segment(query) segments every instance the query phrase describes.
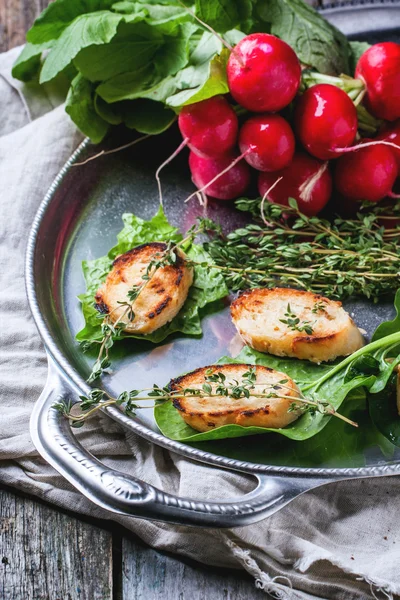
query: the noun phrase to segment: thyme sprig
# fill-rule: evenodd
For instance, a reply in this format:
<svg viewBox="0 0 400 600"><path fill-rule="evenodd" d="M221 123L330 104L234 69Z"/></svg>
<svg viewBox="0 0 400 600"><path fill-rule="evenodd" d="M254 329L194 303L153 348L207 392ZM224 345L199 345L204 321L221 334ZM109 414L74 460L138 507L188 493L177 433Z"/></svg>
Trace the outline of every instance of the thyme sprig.
<svg viewBox="0 0 400 600"><path fill-rule="evenodd" d="M136 402L154 400L158 403L172 401L183 396L189 398L229 398L235 400L242 398L263 398L267 399L278 398L293 400L293 395L288 395L294 389L287 385L289 379L284 379L275 384L257 383L256 367L251 367L238 379L227 381L226 375L221 371L210 369L206 371L204 383L197 386L182 388L173 390L168 386L161 387L156 384L152 387L139 390L124 391L118 397L114 397L105 390L96 388L91 390L87 396L79 396L80 402L73 405L69 402L65 403L61 402L56 403L52 406L71 421L71 425L75 427L81 427L87 419L99 410L115 405L123 408L125 415L133 417L138 409L149 408L148 405L141 406ZM356 427L356 423L338 413L330 403L314 398L308 398L299 390L299 395L289 406L288 412L299 411L332 415ZM79 406L79 413L74 409Z"/></svg>
<svg viewBox="0 0 400 600"><path fill-rule="evenodd" d="M168 242L164 251L156 253L153 258L148 264L141 278L141 282L137 285L133 285L127 294L127 300L118 302L118 307L105 315L100 313L98 316L102 320L101 329L102 336L100 340L95 340L89 343L85 342L81 343L81 348L85 351L93 344L99 344L100 347L97 358L87 381L91 383L100 377L106 369L111 366L109 351L113 346L115 341L121 339L128 325L134 321L136 315L135 314L134 306L136 301L158 270L169 265L175 265L178 258L177 250L181 248L187 248L192 244L197 235L202 234L207 223L195 225L188 230L184 238L180 241L176 243ZM121 311L117 318L112 319L116 311ZM187 266L193 266L192 261L187 261Z"/></svg>
<svg viewBox="0 0 400 600"><path fill-rule="evenodd" d="M288 328L294 331L304 332L308 335L312 335L313 331L313 324L309 321L301 321L299 317L293 312L291 308L290 303L288 303L286 311L284 315L287 319L279 319L280 322L287 325Z"/></svg>
<svg viewBox="0 0 400 600"><path fill-rule="evenodd" d="M217 267L224 275L228 287L234 292L253 287L273 287L277 285L289 286L324 294L330 297L342 300L351 296L365 296L375 301L392 292L400 283L400 256L397 249L400 239L400 225L391 225L389 219L400 219L400 202L391 208L363 205L354 219L335 217L332 222L319 217L308 217L299 211L295 202L285 207L265 202L263 220L261 214L261 200L240 199L235 203L239 210L250 212L256 218L253 222L226 235L222 234L220 228L208 222L207 228L212 238L205 246ZM381 223L388 223L390 227L384 227Z"/></svg>

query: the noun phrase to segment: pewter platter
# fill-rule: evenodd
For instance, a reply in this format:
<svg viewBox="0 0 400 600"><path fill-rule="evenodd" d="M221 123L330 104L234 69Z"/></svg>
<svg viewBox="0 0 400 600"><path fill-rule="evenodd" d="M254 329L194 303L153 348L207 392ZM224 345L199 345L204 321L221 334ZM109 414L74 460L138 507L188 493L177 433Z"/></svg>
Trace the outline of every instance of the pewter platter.
<svg viewBox="0 0 400 600"><path fill-rule="evenodd" d="M400 474L400 449L395 449L389 461L378 448L367 444L358 448L357 459L329 452L329 439L319 438L326 448L317 461L308 452L298 452L294 445L304 442L287 442L283 460L275 434L228 441L187 445L167 439L158 432L151 410L140 411L135 419L128 419L115 407L107 410L110 417L148 440L192 459L253 475L259 481L256 490L240 499L223 498L209 503L201 499L177 498L129 476L109 469L78 444L67 423L51 406L60 396L73 399L88 389L86 381L93 358L82 353L73 338L84 322L76 295L84 291L81 261L105 255L114 244L123 212L132 212L145 219L153 216L158 207L157 187L154 177L155 170L179 143L177 132L171 131L123 151L98 158L80 166L75 165L103 149L113 148L129 140L125 132L119 131L99 148L85 141L70 159L54 182L41 205L32 228L28 245L26 273L28 296L32 311L49 355L49 379L32 415L31 430L33 441L43 456L77 488L94 502L114 512L186 524L216 526L238 526L256 521L279 509L297 495L309 489L330 481L347 478ZM226 308L217 314L207 316L203 322L204 335L200 338L176 336L159 345L129 340L115 347L113 355L113 373L104 378L104 387L115 395L125 389L145 387L154 382L164 386L170 378L212 362L224 355L238 351L234 328ZM325 11L326 16L349 36L361 40L400 40L400 3L377 3L331 8ZM187 205L182 202L193 190L187 165L187 156L183 155L163 171L164 208L170 221L185 231L203 211L195 198ZM391 317L393 308L388 304L373 306L365 301L347 305L359 326L371 333L380 322ZM242 219L228 203L210 202L209 217L219 219L228 230Z"/></svg>

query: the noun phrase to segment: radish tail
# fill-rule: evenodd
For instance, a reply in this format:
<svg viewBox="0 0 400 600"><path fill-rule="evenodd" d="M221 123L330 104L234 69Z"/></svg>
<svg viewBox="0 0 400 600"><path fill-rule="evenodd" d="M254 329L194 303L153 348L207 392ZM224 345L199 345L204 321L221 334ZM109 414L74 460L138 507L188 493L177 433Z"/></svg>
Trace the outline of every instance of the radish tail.
<svg viewBox="0 0 400 600"><path fill-rule="evenodd" d="M318 170L318 171L309 177L299 188L300 193L300 197L306 202L310 201L309 200L315 185L320 178L328 167L328 161L325 161Z"/></svg>
<svg viewBox="0 0 400 600"><path fill-rule="evenodd" d="M101 156L111 154L123 150L149 138L152 137L149 133L133 141L126 144L113 149L107 151L103 150L97 154L90 157L84 161L72 164L73 167L80 166L84 165L91 161L96 159Z"/></svg>
<svg viewBox="0 0 400 600"><path fill-rule="evenodd" d="M161 183L160 176L159 176L162 169L167 165L182 151L185 146L186 148L189 138L185 138L175 151L159 166L155 174L156 181L157 181L159 196L159 202L162 207L163 205L163 200Z"/></svg>
<svg viewBox="0 0 400 600"><path fill-rule="evenodd" d="M220 178L220 177L226 173L231 169L247 155L251 150L249 147L245 152L233 160L231 164L220 172L214 178L201 188L197 190L187 197L184 202L186 203L195 196L199 193L206 192L207 188Z"/></svg>
<svg viewBox="0 0 400 600"><path fill-rule="evenodd" d="M334 152L342 154L357 151L363 148L378 145L382 145L394 148L397 150L400 150L400 145L395 144L395 143L384 140L379 140L358 144L357 145L344 148L336 148L332 151Z"/></svg>
<svg viewBox="0 0 400 600"><path fill-rule="evenodd" d="M268 196L270 193L283 178L282 176L275 181L265 193L263 196L260 208L261 212L261 216L264 223L268 228L271 224L266 220L264 212L264 208L265 202L268 198Z"/></svg>

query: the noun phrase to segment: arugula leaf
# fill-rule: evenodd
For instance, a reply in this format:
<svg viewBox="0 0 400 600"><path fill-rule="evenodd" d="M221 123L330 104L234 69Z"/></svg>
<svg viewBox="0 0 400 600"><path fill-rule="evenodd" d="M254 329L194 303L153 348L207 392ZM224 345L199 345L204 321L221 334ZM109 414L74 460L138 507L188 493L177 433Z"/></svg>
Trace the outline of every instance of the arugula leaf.
<svg viewBox="0 0 400 600"><path fill-rule="evenodd" d="M372 337L372 341L375 341L400 330L400 289L398 289L395 296L394 304L396 312L396 316L393 320L382 323L378 326L374 333Z"/></svg>
<svg viewBox="0 0 400 600"><path fill-rule="evenodd" d="M381 392L374 394L368 394L368 399L369 413L372 421L379 431L384 435L386 439L396 446L400 448L400 416L398 412L396 399L397 386L396 388L397 376L393 375L390 380L388 386Z"/></svg>
<svg viewBox="0 0 400 600"><path fill-rule="evenodd" d="M370 391L376 393L368 393L368 399L369 411L372 421L379 430L389 441L397 446L400 446L400 417L397 410L396 394L397 392L397 376L393 372L395 368L400 362L399 345L395 344L387 356L383 351L379 357L381 365L386 364L386 372L380 377L375 385ZM396 294L394 303L396 311L396 316L393 320L382 323L377 328L371 340L376 342L394 334L400 330L400 289ZM386 361L387 357L391 360L388 366Z"/></svg>
<svg viewBox="0 0 400 600"><path fill-rule="evenodd" d="M261 20L270 24L270 32L284 40L294 49L302 63L315 68L322 73L333 74L349 73L349 59L350 51L349 44L345 36L309 5L301 0L259 0L256 6L256 12Z"/></svg>
<svg viewBox="0 0 400 600"><path fill-rule="evenodd" d="M44 63L40 76L40 84L49 81L70 64L80 51L89 46L94 45L107 44L115 35L119 24L124 17L121 15L117 15L108 11L100 11L95 13L91 13L77 17L62 33L54 46L51 50Z"/></svg>
<svg viewBox="0 0 400 600"><path fill-rule="evenodd" d="M51 40L40 44L35 44L27 43L18 57L12 68L12 76L24 82L30 81L38 75L41 65L41 57L44 51L48 49L54 44Z"/></svg>
<svg viewBox="0 0 400 600"><path fill-rule="evenodd" d="M150 221L145 221L132 214L123 214L124 227L117 237L117 245L112 248L106 257L83 262L83 271L86 283L86 292L79 296L85 321L85 327L75 336L78 341L94 341L102 338L101 321L98 317L98 312L94 307L94 296L98 288L105 279L112 266L113 260L119 255L142 243L157 241L169 241L178 242L183 238L178 230L169 224L161 207L158 212ZM122 337L140 339L158 343L173 333L179 332L189 335L198 335L202 334L201 323L202 311L207 305L211 305L228 294L223 278L217 271L213 274L207 276L203 267L195 266L194 271L194 282L189 291L188 297L182 309L172 321L149 335L139 335L127 334ZM189 258L201 262L205 261L209 262L210 258L200 245L192 245L186 252Z"/></svg>
<svg viewBox="0 0 400 600"><path fill-rule="evenodd" d="M92 84L88 81L79 73L73 80L67 96L65 109L73 121L84 134L88 136L95 143L100 142L106 134L109 128L109 121L104 120L95 107L94 102L94 92Z"/></svg>

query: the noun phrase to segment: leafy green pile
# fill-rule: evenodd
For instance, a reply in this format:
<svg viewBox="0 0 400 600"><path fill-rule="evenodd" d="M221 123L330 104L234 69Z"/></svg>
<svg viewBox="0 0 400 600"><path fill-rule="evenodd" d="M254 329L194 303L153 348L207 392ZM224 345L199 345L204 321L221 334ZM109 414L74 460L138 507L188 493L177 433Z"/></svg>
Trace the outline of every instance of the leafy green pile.
<svg viewBox="0 0 400 600"><path fill-rule="evenodd" d="M292 359L284 359L261 353L247 347L235 358L223 357L219 364L237 363L256 364L272 368L282 372L295 380L305 397L315 401L327 403L337 411L350 393L359 388L368 390L373 419L380 432L394 444L400 444L398 418L393 420L393 411L390 412L392 419L392 429L388 426L386 413L380 413L375 404L375 397L381 402L386 397L381 394L387 387L390 391L391 379L395 368L400 362L400 291L397 291L395 306L399 316L394 321L383 324L378 328L371 343L336 364L318 364ZM285 428L275 429L256 427L244 427L237 425L226 425L204 433L199 433L185 423L171 402L166 402L155 407L156 422L163 434L172 439L188 442L195 442L245 436L271 432L278 433L290 439L299 441L306 440L316 435L325 427L332 417L326 413L316 410L307 410L301 417Z"/></svg>
<svg viewBox="0 0 400 600"><path fill-rule="evenodd" d="M196 0L194 4L187 2L190 12L177 0L54 0L27 33L27 44L14 65L13 76L25 82L38 81L41 85L51 81L63 82L69 89L65 109L78 127L95 142L100 142L111 126L121 123L142 133L157 134L169 127L181 106L227 92L226 63L229 53L216 36L205 29L193 16L193 11L205 22L221 34L230 45L234 45L246 34L253 32L271 32L292 45L302 63L327 74L349 73L349 62L353 62L352 49L344 36L302 0Z"/></svg>
<svg viewBox="0 0 400 600"><path fill-rule="evenodd" d="M140 244L156 241L173 242L178 242L183 238L177 229L169 224L161 207L158 212L150 221L145 221L135 215L127 213L123 215L124 227L117 237L117 243L106 256L93 260L83 262L83 269L86 285L86 292L79 296L85 321L85 326L75 337L80 342L95 342L103 339L101 316L94 306L94 296L99 287L104 281L112 266L113 260L119 255L124 253ZM123 337L143 339L156 343L163 341L166 337L174 333L179 332L189 335L198 335L202 334L201 321L202 311L209 305L226 296L228 292L222 276L215 269L211 272L200 264L213 262L201 246L193 244L185 251L189 258L197 263L194 267L194 281L189 291L188 297L182 309L172 321L147 336L121 333Z"/></svg>

